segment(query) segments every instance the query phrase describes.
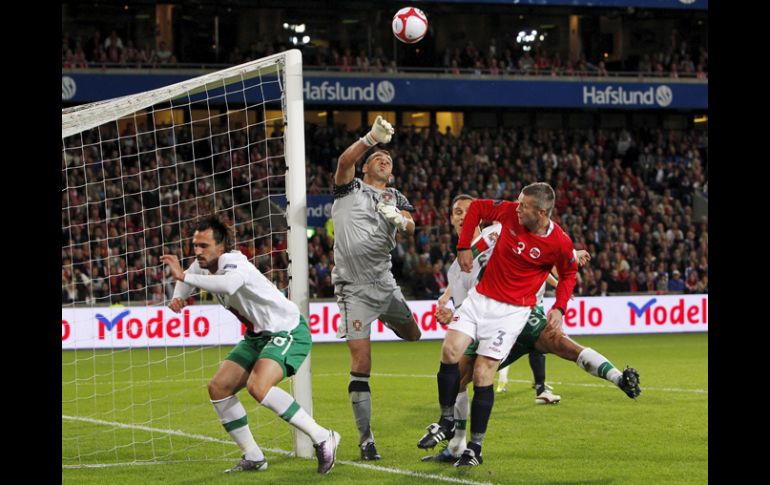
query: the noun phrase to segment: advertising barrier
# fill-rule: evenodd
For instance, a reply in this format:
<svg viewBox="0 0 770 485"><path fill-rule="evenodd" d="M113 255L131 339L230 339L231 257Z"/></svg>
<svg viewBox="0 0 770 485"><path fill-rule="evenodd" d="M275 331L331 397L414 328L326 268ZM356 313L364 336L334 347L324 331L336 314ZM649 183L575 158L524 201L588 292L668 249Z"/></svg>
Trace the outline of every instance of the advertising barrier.
<svg viewBox="0 0 770 485"><path fill-rule="evenodd" d="M304 105L309 106L345 105L350 106L377 106L382 108L390 106L489 107L532 107L622 109L708 109L708 83L675 81L667 78L649 82L617 79L610 81L606 78L525 80L520 78L423 78L404 75L386 77L362 75L350 76L328 76L305 72L303 76ZM62 102L90 102L127 95L162 87L195 77L191 74L148 73L144 74L119 72L92 73L69 70L62 77ZM276 83L268 83L261 88L226 96L229 102L253 102L280 99Z"/></svg>
<svg viewBox="0 0 770 485"><path fill-rule="evenodd" d="M92 349L109 348L220 345L233 345L241 339L245 328L231 313L219 305L197 305L186 307L179 315L164 307L134 307L62 308L62 349ZM708 294L694 295L655 295L592 297L578 297L570 301L564 320L564 329L567 334L575 336L586 335L708 332ZM310 306L309 324L314 343L343 341L335 335L340 319L339 309L336 302L312 302ZM443 339L446 330L434 317L436 303L433 299L408 302L422 331L422 340ZM394 341L399 339L378 320L372 324L372 341ZM545 298L546 311L553 305L553 298Z"/></svg>

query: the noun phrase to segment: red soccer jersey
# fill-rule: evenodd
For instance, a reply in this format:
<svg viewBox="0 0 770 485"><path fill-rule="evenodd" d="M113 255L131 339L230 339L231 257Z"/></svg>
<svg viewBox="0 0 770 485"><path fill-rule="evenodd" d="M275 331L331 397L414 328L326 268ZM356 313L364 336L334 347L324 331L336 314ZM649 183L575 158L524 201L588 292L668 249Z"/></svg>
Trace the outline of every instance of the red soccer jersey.
<svg viewBox="0 0 770 485"><path fill-rule="evenodd" d="M560 277L556 289L556 302L554 306L566 311L568 301L576 284L577 262L573 253L573 245L571 239L555 222L551 221L552 228L546 236L535 235L519 223L516 211L519 202L497 201L482 199L473 201L469 207L457 248L469 248L474 231L480 220L499 221L502 227L496 246L488 263L483 277L476 287L478 292L493 299L518 306L535 306L537 293L554 265Z"/></svg>

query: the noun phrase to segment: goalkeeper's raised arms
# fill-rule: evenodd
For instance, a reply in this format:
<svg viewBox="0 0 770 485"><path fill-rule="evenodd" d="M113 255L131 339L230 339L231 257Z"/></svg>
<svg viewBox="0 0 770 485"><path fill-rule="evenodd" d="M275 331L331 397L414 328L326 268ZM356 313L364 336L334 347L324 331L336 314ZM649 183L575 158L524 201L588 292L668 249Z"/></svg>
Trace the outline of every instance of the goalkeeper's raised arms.
<svg viewBox="0 0 770 485"><path fill-rule="evenodd" d="M395 131L392 125L381 116L377 116L370 130L367 134L351 145L339 156L334 181L335 185L340 186L350 183L355 177L356 165L370 148L380 143L389 143Z"/></svg>
<svg viewBox="0 0 770 485"><path fill-rule="evenodd" d="M373 124L371 129L361 140L367 147L371 147L379 143L386 144L390 142L395 130L391 124L381 116L377 116Z"/></svg>

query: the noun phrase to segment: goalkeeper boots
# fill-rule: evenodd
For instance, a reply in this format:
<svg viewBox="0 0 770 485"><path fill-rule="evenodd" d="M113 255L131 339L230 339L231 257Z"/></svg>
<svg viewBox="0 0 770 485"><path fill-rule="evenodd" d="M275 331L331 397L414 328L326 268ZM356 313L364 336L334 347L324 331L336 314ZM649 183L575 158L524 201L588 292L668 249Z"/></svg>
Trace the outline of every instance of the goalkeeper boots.
<svg viewBox="0 0 770 485"><path fill-rule="evenodd" d="M382 456L379 454L373 441L369 442L365 443L360 446L361 450L361 459L365 461L380 460Z"/></svg>
<svg viewBox="0 0 770 485"><path fill-rule="evenodd" d="M627 366L622 375L619 385L620 389L624 391L630 398L635 399L642 392L639 385L640 381L639 373L633 368Z"/></svg>

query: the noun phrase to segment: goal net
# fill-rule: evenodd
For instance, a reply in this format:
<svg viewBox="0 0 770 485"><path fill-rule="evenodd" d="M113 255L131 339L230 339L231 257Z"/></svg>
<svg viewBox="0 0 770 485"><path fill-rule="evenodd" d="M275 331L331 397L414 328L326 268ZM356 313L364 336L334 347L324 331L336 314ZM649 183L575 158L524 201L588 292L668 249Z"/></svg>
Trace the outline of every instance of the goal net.
<svg viewBox="0 0 770 485"><path fill-rule="evenodd" d="M181 315L167 309L175 282L159 259L162 254L177 254L185 268L194 260L191 242L194 221L201 215L224 212L236 228L236 247L308 315L308 302L304 130L301 53L292 50L158 89L62 110L62 466L99 466L103 464L239 459L240 452L219 423L208 396L207 383L231 348L242 338L244 326L203 290L192 295ZM311 457L313 443L248 396L242 398L255 439L265 451ZM309 356L295 377L281 384L312 414Z"/></svg>

